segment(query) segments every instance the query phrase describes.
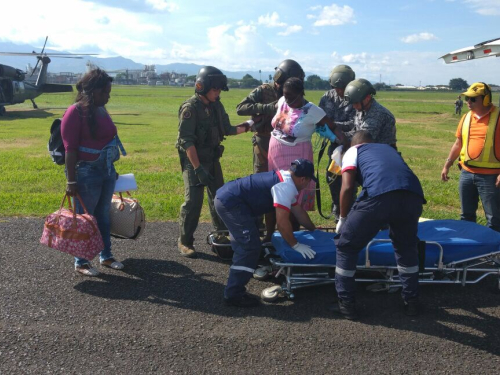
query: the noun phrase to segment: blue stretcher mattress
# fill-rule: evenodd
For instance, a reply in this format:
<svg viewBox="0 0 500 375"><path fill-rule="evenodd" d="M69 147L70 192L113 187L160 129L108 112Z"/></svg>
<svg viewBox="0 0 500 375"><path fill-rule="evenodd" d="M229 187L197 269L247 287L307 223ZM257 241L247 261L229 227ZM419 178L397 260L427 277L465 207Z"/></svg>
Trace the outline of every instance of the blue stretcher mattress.
<svg viewBox="0 0 500 375"><path fill-rule="evenodd" d="M500 251L500 234L484 226L472 222L452 220L432 220L419 223L418 235L421 240L438 242L444 249L443 264L448 264ZM316 254L315 259L305 259L285 242L278 232L273 234L272 242L277 253L284 262L296 264L335 265L336 261L336 248L334 242L335 233L317 230L313 232L307 231L300 231L294 233L298 241L312 247ZM370 247L370 258L371 266L396 266L394 251L391 243L376 243ZM436 267L439 259L439 249L436 245L426 244L425 267ZM365 248L360 252L357 265L365 265ZM374 238L381 239L389 239L388 229L380 232Z"/></svg>

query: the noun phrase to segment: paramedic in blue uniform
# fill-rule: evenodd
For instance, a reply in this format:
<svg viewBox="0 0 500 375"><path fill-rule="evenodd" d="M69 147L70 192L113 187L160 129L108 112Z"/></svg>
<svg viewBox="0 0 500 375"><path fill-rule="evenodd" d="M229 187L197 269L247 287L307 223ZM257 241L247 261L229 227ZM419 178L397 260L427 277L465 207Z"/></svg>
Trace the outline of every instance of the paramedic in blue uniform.
<svg viewBox="0 0 500 375"><path fill-rule="evenodd" d="M261 244L259 230L259 216L276 210L277 228L285 241L305 258L313 259L315 252L307 245L299 243L294 236L290 219L290 214L294 215L298 222L306 229L312 231L316 229L305 210L297 202L297 196L302 189L306 188L311 180L315 180L313 163L305 159L296 159L291 165L289 170L279 170L255 174L226 183L217 191L215 199L215 209L229 230L231 244L234 254L224 295L225 304L241 307L250 307L258 305L259 301L257 297L247 294L245 286L253 275L261 252Z"/></svg>
<svg viewBox="0 0 500 375"><path fill-rule="evenodd" d="M359 253L377 233L383 225L389 225L389 235L395 251L398 271L402 286L402 293L406 315L418 315L418 255L417 246L419 240L417 236L418 222L425 200L420 182L395 149L389 145L374 143L370 133L366 131L357 131L351 140L351 147L344 155L342 163L342 186L340 196L340 218L337 228L338 235L334 238L337 249L336 258L335 283L339 301L333 304L332 310L349 319L356 319L355 298L355 272ZM364 187L350 211L353 198L352 190L357 182Z"/></svg>

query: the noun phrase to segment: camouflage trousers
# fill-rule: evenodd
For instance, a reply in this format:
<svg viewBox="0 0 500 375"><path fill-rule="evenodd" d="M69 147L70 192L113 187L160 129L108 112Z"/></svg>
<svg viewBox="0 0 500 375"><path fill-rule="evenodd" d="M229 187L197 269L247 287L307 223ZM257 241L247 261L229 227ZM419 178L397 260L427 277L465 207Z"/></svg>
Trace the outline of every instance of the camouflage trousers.
<svg viewBox="0 0 500 375"><path fill-rule="evenodd" d="M185 200L180 209L179 226L180 224L180 233L179 242L184 245L188 246L192 246L194 241L194 234L198 225L201 212L203 205L205 186L201 185L192 165L186 156L181 155L180 159L184 185L184 195ZM216 212L214 206L214 200L216 192L224 183L222 171L219 159L209 161L201 161L202 166L214 177L211 183L206 187L210 214L212 219L212 223L216 230L227 230L225 225Z"/></svg>
<svg viewBox="0 0 500 375"><path fill-rule="evenodd" d="M252 137L253 149L253 163L254 173L260 173L268 171L268 152L269 148L270 136L261 136L256 134Z"/></svg>

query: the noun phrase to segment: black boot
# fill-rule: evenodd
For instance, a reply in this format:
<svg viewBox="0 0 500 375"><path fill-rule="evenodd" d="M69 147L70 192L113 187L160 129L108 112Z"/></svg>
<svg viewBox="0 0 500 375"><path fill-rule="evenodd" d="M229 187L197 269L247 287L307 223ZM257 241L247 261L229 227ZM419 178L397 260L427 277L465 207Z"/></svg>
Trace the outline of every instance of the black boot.
<svg viewBox="0 0 500 375"><path fill-rule="evenodd" d="M342 315L344 317L349 320L356 320L358 319L358 315L355 307L355 303L353 302L342 301L340 298L338 301L333 303L330 307L330 311L334 312L334 313Z"/></svg>
<svg viewBox="0 0 500 375"><path fill-rule="evenodd" d="M410 316L418 316L419 314L419 303L418 298L414 298L406 301L404 301L404 311L405 315Z"/></svg>
<svg viewBox="0 0 500 375"><path fill-rule="evenodd" d="M259 298L245 293L243 296L234 298L228 298L224 297L224 301L226 305L230 306L243 307L252 307L259 306L260 302Z"/></svg>

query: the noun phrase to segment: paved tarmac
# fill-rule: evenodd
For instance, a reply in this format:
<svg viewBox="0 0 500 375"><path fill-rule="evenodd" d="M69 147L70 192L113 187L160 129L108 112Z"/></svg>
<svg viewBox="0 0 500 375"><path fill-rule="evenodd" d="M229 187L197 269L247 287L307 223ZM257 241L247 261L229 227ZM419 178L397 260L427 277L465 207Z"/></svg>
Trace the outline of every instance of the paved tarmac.
<svg viewBox="0 0 500 375"><path fill-rule="evenodd" d="M113 240L114 255L126 265L125 271L103 269L100 278L87 278L75 274L71 257L39 244L43 219L0 219L0 374L149 374L334 374L338 373L371 374L439 374L498 373L500 366L500 296L496 291L496 279L485 279L480 284L464 287L452 285L424 286L421 291L425 311L419 318L410 319L403 314L399 293L379 294L366 291L361 284L358 288L358 301L362 319L354 323L334 316L326 309L332 298L333 286L324 286L298 291L294 301L283 300L252 309L226 307L221 301L229 264L215 258L204 241L211 226L202 223L197 233L199 256L196 260L179 257L176 249L177 223L148 223L144 236L137 240ZM251 280L248 291L257 295L272 283Z"/></svg>

